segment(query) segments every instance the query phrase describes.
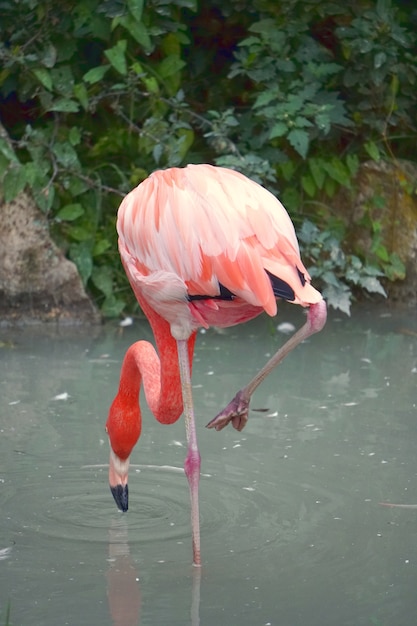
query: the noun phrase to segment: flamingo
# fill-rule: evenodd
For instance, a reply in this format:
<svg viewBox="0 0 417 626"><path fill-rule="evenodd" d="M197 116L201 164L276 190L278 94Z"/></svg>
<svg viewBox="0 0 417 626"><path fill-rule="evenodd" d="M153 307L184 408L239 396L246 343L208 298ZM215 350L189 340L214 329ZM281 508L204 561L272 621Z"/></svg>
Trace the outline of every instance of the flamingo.
<svg viewBox="0 0 417 626"><path fill-rule="evenodd" d="M308 308L306 322L277 352L255 376L206 427L219 431L230 423L240 432L247 423L250 399L256 388L290 351L306 338L322 329L326 320L326 305L321 294L311 285L310 277L300 258L298 243L292 223L284 207L269 191L236 171L205 164L155 171L124 198L118 211L117 224L119 250L124 268L139 304L149 321L154 334L157 350L148 341L138 341L127 349L122 365L118 392L111 405L106 425L110 446L109 480L110 488L118 508L124 512L128 510L128 472L130 455L141 434L141 414L139 404L139 392L142 383L149 408L160 423L173 424L184 411L187 451L184 466L190 489L193 562L197 567L201 564L198 492L201 462L197 439L192 397L191 368L197 329L211 326L228 327L250 320L264 311L271 316L277 315L277 297Z"/></svg>

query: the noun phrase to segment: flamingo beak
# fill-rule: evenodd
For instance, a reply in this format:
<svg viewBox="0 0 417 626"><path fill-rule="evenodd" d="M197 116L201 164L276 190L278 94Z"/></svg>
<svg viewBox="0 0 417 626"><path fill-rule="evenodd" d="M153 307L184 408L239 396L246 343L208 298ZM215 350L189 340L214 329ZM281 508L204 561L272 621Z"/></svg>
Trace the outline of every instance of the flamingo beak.
<svg viewBox="0 0 417 626"><path fill-rule="evenodd" d="M117 506L122 512L126 512L128 509L128 485L123 485L119 484L115 486L109 486Z"/></svg>
<svg viewBox="0 0 417 626"><path fill-rule="evenodd" d="M122 512L126 512L128 509L128 479L129 457L125 460L121 460L111 449L110 453L109 474L109 483L111 491L117 506Z"/></svg>

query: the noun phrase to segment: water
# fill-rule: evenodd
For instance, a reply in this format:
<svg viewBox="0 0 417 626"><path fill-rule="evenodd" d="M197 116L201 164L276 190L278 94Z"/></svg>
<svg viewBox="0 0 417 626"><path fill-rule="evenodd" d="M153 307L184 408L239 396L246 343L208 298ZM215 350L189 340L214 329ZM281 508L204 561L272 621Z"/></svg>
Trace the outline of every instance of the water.
<svg viewBox="0 0 417 626"><path fill-rule="evenodd" d="M8 609L12 625L185 626L363 626L412 626L417 621L417 327L415 311L402 313L376 308L355 310L351 319L332 314L324 331L299 347L255 393L248 426L239 434L230 427L219 433L203 428L285 338L265 317L221 333L211 330L198 336L193 382L202 464L201 495L202 569L192 567L188 491L182 465L186 451L183 420L172 426L160 426L144 407L143 435L133 454L129 480L130 510L125 516L117 511L107 484L108 444L104 429L108 408L116 390L121 360L128 345L139 338L151 338L146 322L124 330L118 328L0 331L0 357L0 625L5 624ZM279 320L302 324L302 311L290 306L282 308ZM382 506L381 502L408 505L404 508Z"/></svg>

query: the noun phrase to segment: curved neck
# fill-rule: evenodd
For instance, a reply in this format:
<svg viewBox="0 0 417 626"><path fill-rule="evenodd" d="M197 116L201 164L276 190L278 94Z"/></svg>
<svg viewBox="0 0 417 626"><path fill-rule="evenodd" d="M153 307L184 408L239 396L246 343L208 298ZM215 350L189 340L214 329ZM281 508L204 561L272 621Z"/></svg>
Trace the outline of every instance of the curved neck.
<svg viewBox="0 0 417 626"><path fill-rule="evenodd" d="M137 403L142 380L147 403L151 411L159 422L169 424L175 422L180 416L183 410L183 402L176 340L171 336L169 323L156 313L144 302L140 302L141 307L146 315L151 325L157 346L157 351L148 341L138 341L128 349L123 362L120 381L119 393ZM192 362L196 333L192 333L188 341L189 361Z"/></svg>

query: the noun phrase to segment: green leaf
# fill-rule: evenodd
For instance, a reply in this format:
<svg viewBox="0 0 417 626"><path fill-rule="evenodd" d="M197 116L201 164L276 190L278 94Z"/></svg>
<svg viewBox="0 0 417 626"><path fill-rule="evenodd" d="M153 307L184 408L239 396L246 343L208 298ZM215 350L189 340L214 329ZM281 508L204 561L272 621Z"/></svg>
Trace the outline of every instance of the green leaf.
<svg viewBox="0 0 417 626"><path fill-rule="evenodd" d="M364 144L364 147L366 151L371 158L373 160L378 162L380 159L380 152L378 147L373 141L369 141Z"/></svg>
<svg viewBox="0 0 417 626"><path fill-rule="evenodd" d="M55 189L53 185L46 186L44 185L37 185L32 187L32 192L37 205L44 213L48 213L50 210L53 204L55 196Z"/></svg>
<svg viewBox="0 0 417 626"><path fill-rule="evenodd" d="M33 70L33 72L39 81L48 91L52 91L53 86L52 83L52 79L50 73L47 69L43 68L37 68Z"/></svg>
<svg viewBox="0 0 417 626"><path fill-rule="evenodd" d="M374 68L377 69L378 69L386 62L387 58L386 53L384 52L379 52L375 55L374 60Z"/></svg>
<svg viewBox="0 0 417 626"><path fill-rule="evenodd" d="M304 190L310 197L314 197L314 196L316 192L316 186L312 176L308 175L302 175L301 180L302 186Z"/></svg>
<svg viewBox="0 0 417 626"><path fill-rule="evenodd" d="M323 167L323 160L315 158L310 158L308 161L308 165L315 184L320 191L323 187L326 175L325 171Z"/></svg>
<svg viewBox="0 0 417 626"><path fill-rule="evenodd" d="M84 209L82 205L78 203L73 203L75 204L70 204L65 206L56 214L56 218L63 221L74 221L79 217L84 214Z"/></svg>
<svg viewBox="0 0 417 626"><path fill-rule="evenodd" d="M377 277L371 277L360 277L359 284L370 293L378 293L386 297L386 292Z"/></svg>
<svg viewBox="0 0 417 626"><path fill-rule="evenodd" d="M26 175L26 171L24 167L18 166L11 166L7 171L3 179L2 185L4 196L5 202L9 202L13 200L24 188L27 182Z"/></svg>
<svg viewBox="0 0 417 626"><path fill-rule="evenodd" d="M181 69L187 64L180 57L174 54L171 54L165 58L159 63L158 68L158 74L164 79L176 74L181 71Z"/></svg>
<svg viewBox="0 0 417 626"><path fill-rule="evenodd" d="M68 168L76 166L79 166L78 156L72 145L68 142L62 142L60 143L55 143L52 148L55 155L59 163Z"/></svg>
<svg viewBox="0 0 417 626"><path fill-rule="evenodd" d="M101 308L101 311L104 317L113 318L118 317L125 307L126 303L122 300L115 297L113 294L105 299Z"/></svg>
<svg viewBox="0 0 417 626"><path fill-rule="evenodd" d="M79 84L74 85L74 95L79 101L83 108L87 111L89 106L88 95L87 89L83 83L79 83Z"/></svg>
<svg viewBox="0 0 417 626"><path fill-rule="evenodd" d="M138 43L143 47L144 51L148 53L152 52L154 47L151 40L150 36L146 27L141 21L137 21L130 15L126 15L119 17L115 18L114 25L119 24L123 26L135 40Z"/></svg>
<svg viewBox="0 0 417 626"><path fill-rule="evenodd" d="M125 55L127 44L127 40L119 40L116 45L111 48L104 51L105 55L110 62L113 67L122 75L127 75L127 67Z"/></svg>
<svg viewBox="0 0 417 626"><path fill-rule="evenodd" d="M92 253L93 257L97 257L103 254L112 247L112 244L106 239L98 239L100 240L96 241Z"/></svg>
<svg viewBox="0 0 417 626"><path fill-rule="evenodd" d="M307 132L301 129L293 129L288 133L287 138L292 147L298 152L302 158L306 157L309 145L309 136Z"/></svg>
<svg viewBox="0 0 417 626"><path fill-rule="evenodd" d="M79 104L73 100L65 98L61 98L54 102L48 109L49 111L64 112L71 113L75 113L79 111Z"/></svg>
<svg viewBox="0 0 417 626"><path fill-rule="evenodd" d="M20 163L11 145L5 138L1 137L0 138L0 152L6 157L8 161L17 165L21 164Z"/></svg>
<svg viewBox="0 0 417 626"><path fill-rule="evenodd" d="M81 133L79 128L74 126L70 129L68 136L68 138L72 146L74 146L79 145L79 144L81 140Z"/></svg>
<svg viewBox="0 0 417 626"><path fill-rule="evenodd" d="M83 241L83 242L71 244L69 250L69 256L72 261L76 264L77 268L84 285L86 284L91 275L93 264L91 254L91 243L88 241Z"/></svg>
<svg viewBox="0 0 417 626"><path fill-rule="evenodd" d="M38 179L42 179L43 173L39 169L39 165L33 161L29 161L24 164L26 180L29 186L33 186Z"/></svg>
<svg viewBox="0 0 417 626"><path fill-rule="evenodd" d="M143 10L144 0L127 0L127 4L130 12L131 14L137 22L140 22L142 17Z"/></svg>
<svg viewBox="0 0 417 626"><path fill-rule="evenodd" d="M107 266L102 266L100 267L94 267L91 276L92 281L95 286L106 296L111 296L113 289L113 272L111 268Z"/></svg>
<svg viewBox="0 0 417 626"><path fill-rule="evenodd" d="M280 137L285 135L288 131L288 125L283 122L278 122L274 124L274 125L271 129L269 134L269 138L272 139L276 137Z"/></svg>
<svg viewBox="0 0 417 626"><path fill-rule="evenodd" d="M50 68L54 67L55 64L57 59L57 50L53 44L49 43L44 50L42 58L42 63L45 67Z"/></svg>
<svg viewBox="0 0 417 626"><path fill-rule="evenodd" d="M80 225L71 225L67 230L69 238L77 242L81 243L85 243L91 241L92 232L88 226Z"/></svg>
<svg viewBox="0 0 417 626"><path fill-rule="evenodd" d="M339 158L335 157L328 161L323 161L323 167L330 178L332 179L341 185L347 187L351 187L351 179L350 174L347 168L343 162Z"/></svg>
<svg viewBox="0 0 417 626"><path fill-rule="evenodd" d="M102 65L91 69L83 75L83 80L90 84L94 84L102 80L102 79L111 66L109 65Z"/></svg>
<svg viewBox="0 0 417 626"><path fill-rule="evenodd" d="M357 173L359 169L360 164L358 156L355 154L348 154L346 158L346 164L352 177L356 176Z"/></svg>
<svg viewBox="0 0 417 626"><path fill-rule="evenodd" d="M331 285L327 286L323 291L323 295L328 302L329 305L336 309L338 309L347 315L350 316L351 299L352 295L350 290L348 286L341 284L337 287Z"/></svg>

